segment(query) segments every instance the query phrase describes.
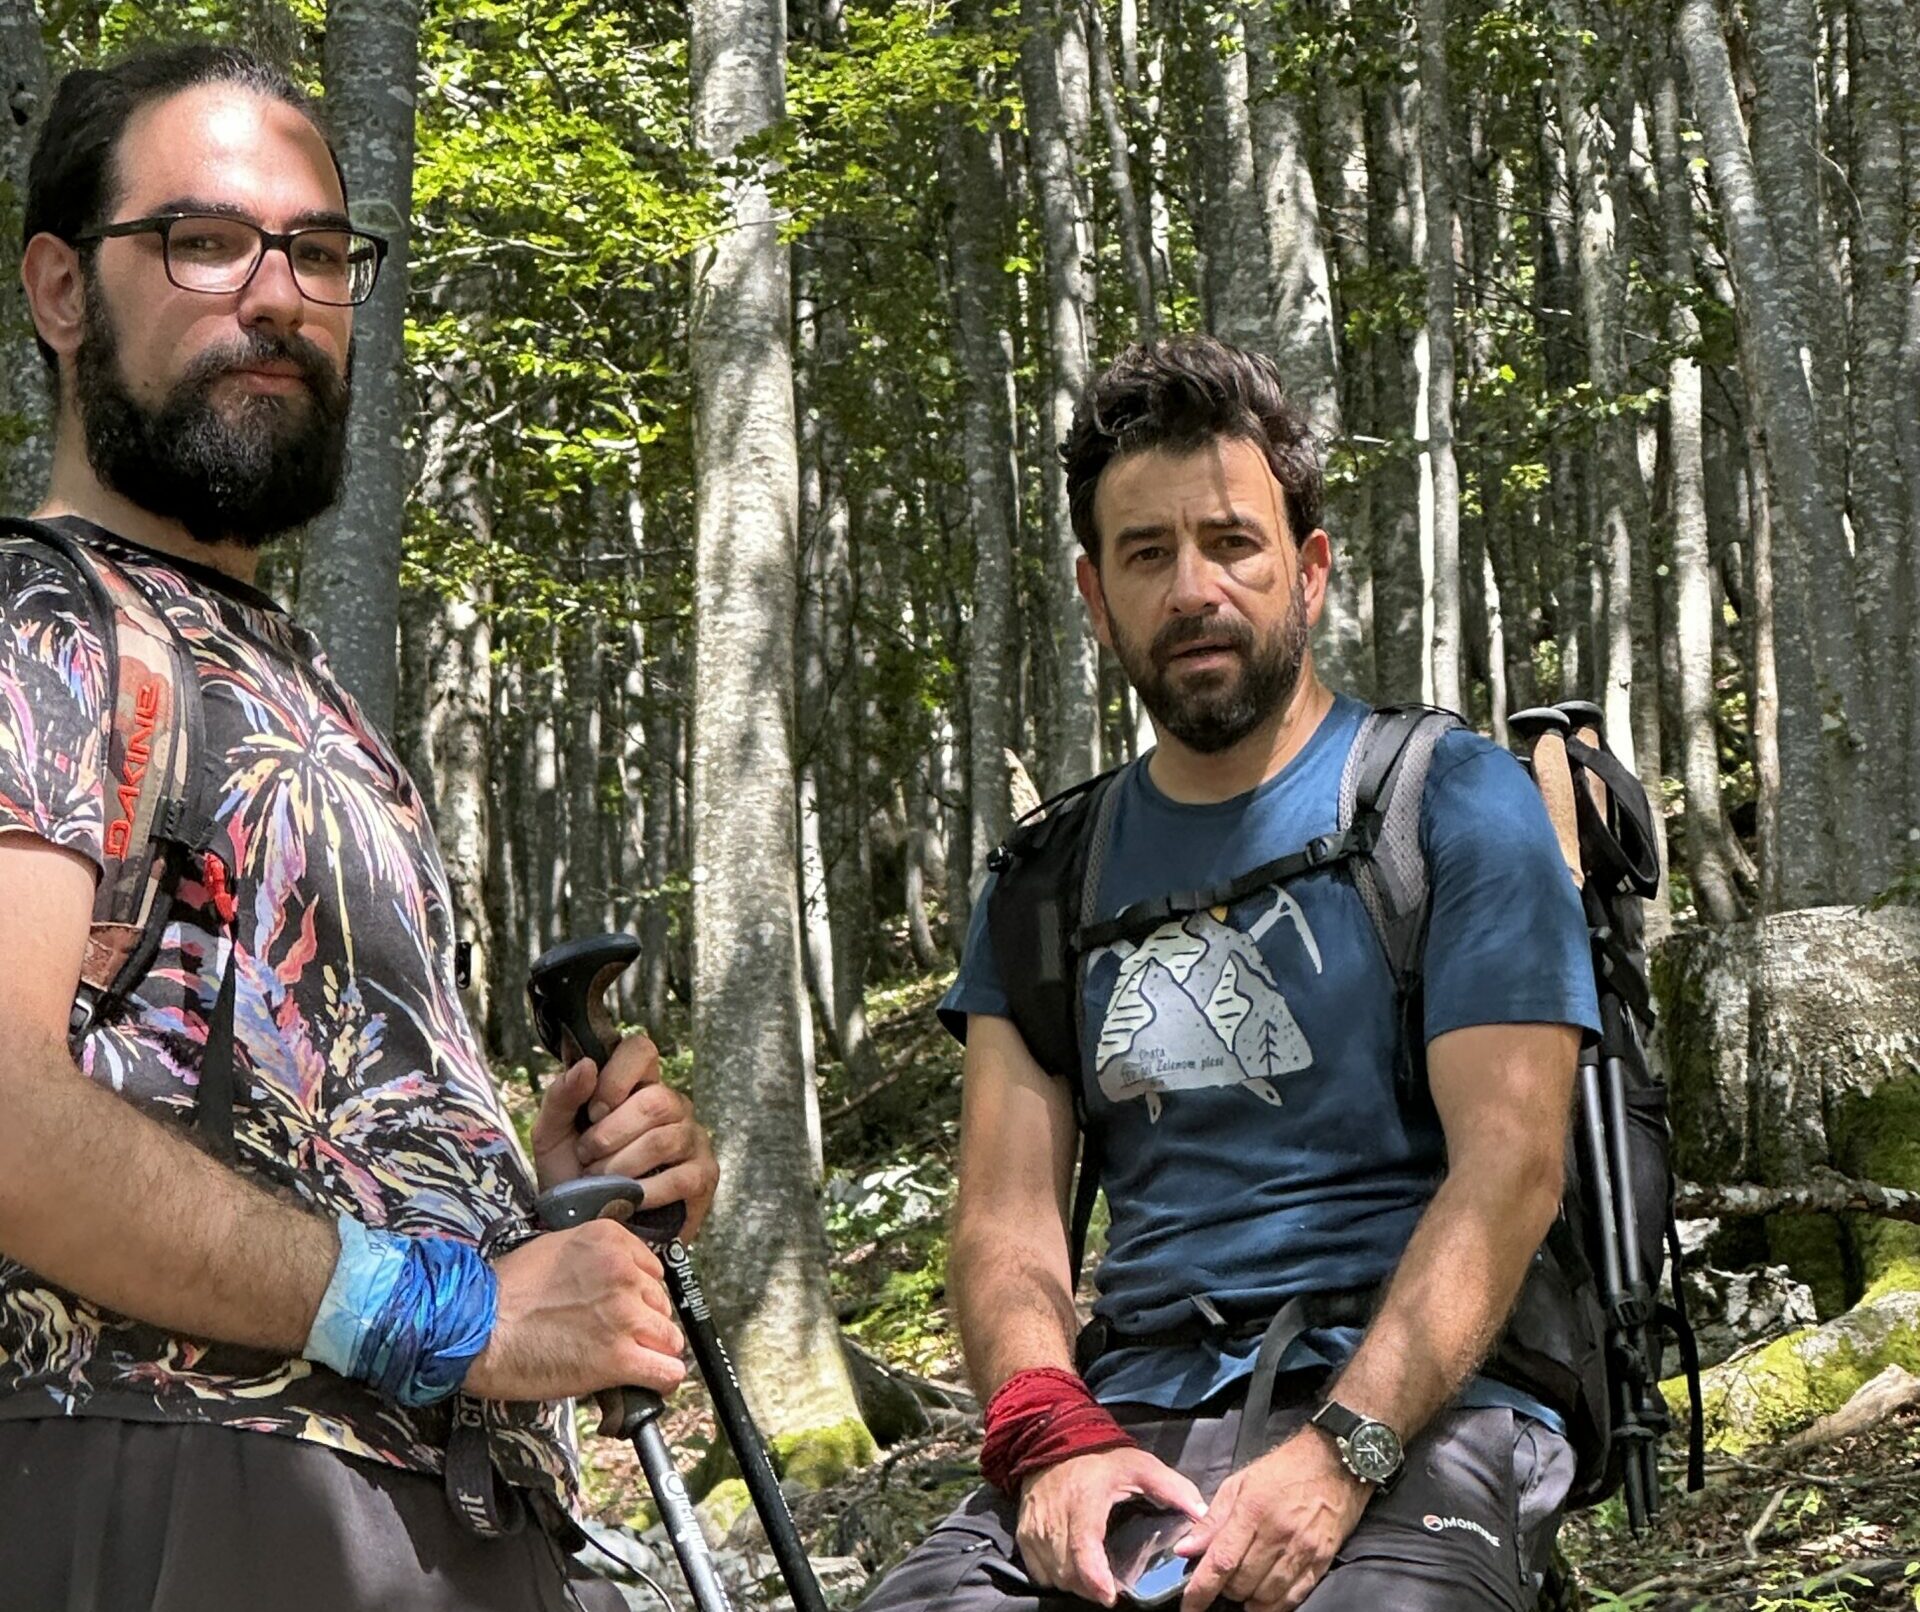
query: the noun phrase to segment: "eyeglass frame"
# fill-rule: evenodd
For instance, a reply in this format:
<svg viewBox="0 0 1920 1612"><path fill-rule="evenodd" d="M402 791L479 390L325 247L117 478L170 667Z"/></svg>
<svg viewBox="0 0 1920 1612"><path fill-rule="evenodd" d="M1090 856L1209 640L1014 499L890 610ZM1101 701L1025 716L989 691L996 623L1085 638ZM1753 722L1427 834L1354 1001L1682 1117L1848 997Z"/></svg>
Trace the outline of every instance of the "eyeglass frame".
<svg viewBox="0 0 1920 1612"><path fill-rule="evenodd" d="M361 307L371 299L390 248L388 238L349 224L310 224L283 232L272 232L250 220L228 214L197 211L165 214L115 223L71 238L67 244L76 247L94 245L111 238L124 238L142 234L159 234L162 242L162 267L171 285L194 294L217 296L238 294L250 285L270 251L282 251L296 287L306 300L328 307ZM250 270L237 286L218 291L184 284L175 276L171 260L170 234L174 225L197 219L212 219L249 228L262 242ZM375 253L373 278L366 295L357 301L340 302L313 296L303 282L291 254L291 246L302 235L344 232L372 242Z"/></svg>

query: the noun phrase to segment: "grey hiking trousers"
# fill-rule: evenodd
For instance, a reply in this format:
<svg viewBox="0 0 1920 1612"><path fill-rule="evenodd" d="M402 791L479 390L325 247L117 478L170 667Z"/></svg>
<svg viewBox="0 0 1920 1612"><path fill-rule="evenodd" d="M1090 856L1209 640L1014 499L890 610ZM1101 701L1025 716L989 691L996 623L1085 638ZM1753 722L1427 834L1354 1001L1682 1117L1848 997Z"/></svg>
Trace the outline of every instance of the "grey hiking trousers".
<svg viewBox="0 0 1920 1612"><path fill-rule="evenodd" d="M1325 1578L1302 1604L1301 1612L1526 1612L1535 1605L1575 1463L1568 1441L1529 1418L1505 1409L1458 1409L1443 1413L1408 1449L1406 1469L1391 1493L1374 1497ZM1096 1612L1090 1602L1032 1585L1021 1566L1015 1536L1017 1509L995 1488L977 1489L862 1601L860 1612ZM1190 1477L1209 1498L1228 1474L1240 1419L1238 1406L1213 1414L1177 1414L1141 1406L1114 1406L1116 1417L1148 1451ZM1302 1426L1317 1402L1313 1391L1292 1393L1283 1378L1268 1425L1268 1449Z"/></svg>
<svg viewBox="0 0 1920 1612"><path fill-rule="evenodd" d="M621 1612L625 1603L609 1583L571 1580L560 1547L533 1521L507 1539L482 1540L465 1531L452 1514L440 1479L348 1457L291 1438L213 1426L141 1423L98 1418L0 1420L0 1608L7 1612L587 1612Z"/></svg>

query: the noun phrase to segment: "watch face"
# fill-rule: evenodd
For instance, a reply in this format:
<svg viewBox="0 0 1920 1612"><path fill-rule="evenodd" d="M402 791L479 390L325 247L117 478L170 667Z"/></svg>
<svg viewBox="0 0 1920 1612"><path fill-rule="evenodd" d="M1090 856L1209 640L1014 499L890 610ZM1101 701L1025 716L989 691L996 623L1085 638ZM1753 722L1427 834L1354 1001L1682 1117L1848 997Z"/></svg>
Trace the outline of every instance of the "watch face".
<svg viewBox="0 0 1920 1612"><path fill-rule="evenodd" d="M1398 1437L1391 1428L1377 1421L1362 1421L1347 1441L1346 1452L1351 1466L1357 1476L1368 1482L1383 1483L1391 1479L1402 1463L1402 1451Z"/></svg>

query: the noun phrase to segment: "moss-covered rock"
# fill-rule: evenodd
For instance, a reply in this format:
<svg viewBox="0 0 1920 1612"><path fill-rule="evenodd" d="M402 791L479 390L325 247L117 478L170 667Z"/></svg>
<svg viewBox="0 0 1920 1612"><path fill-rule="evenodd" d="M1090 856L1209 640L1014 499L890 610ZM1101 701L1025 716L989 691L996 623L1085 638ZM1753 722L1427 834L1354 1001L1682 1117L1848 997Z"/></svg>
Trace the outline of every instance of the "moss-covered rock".
<svg viewBox="0 0 1920 1612"><path fill-rule="evenodd" d="M1889 1365L1920 1370L1920 1291L1892 1290L1870 1297L1833 1321L1786 1336L1708 1371L1702 1378L1707 1437L1714 1446L1734 1455L1775 1441L1842 1406L1861 1385ZM1662 1386L1675 1414L1685 1414L1685 1381L1675 1377Z"/></svg>
<svg viewBox="0 0 1920 1612"><path fill-rule="evenodd" d="M1678 931L1657 953L1652 970L1663 1019L1662 1044L1673 1092L1677 1166L1681 1174L1708 1183L1745 1180L1775 1185L1796 1185L1819 1165L1893 1185L1920 1189L1920 909L1813 908L1719 929ZM1768 1228L1768 1248L1814 1290L1821 1315L1834 1316L1863 1294L1920 1283L1920 1228L1857 1216L1823 1223L1803 1217L1776 1217Z"/></svg>
<svg viewBox="0 0 1920 1612"><path fill-rule="evenodd" d="M825 1489L876 1458L877 1450L873 1437L863 1422L852 1419L830 1426L777 1436L772 1442L773 1461L784 1482L794 1483L811 1490Z"/></svg>

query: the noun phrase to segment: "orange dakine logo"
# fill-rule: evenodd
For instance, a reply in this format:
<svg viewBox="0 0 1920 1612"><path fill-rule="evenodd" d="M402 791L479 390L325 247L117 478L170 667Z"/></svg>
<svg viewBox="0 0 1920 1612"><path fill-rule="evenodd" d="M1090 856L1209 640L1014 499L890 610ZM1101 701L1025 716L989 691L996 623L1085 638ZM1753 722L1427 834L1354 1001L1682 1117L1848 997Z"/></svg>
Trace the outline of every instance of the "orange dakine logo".
<svg viewBox="0 0 1920 1612"><path fill-rule="evenodd" d="M129 849L134 822L152 757L152 743L160 701L160 686L157 679L151 679L135 693L132 731L127 743L115 795L121 815L109 824L105 836L105 853L123 860Z"/></svg>

